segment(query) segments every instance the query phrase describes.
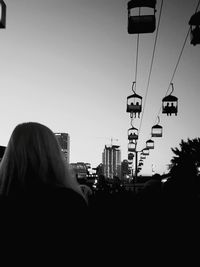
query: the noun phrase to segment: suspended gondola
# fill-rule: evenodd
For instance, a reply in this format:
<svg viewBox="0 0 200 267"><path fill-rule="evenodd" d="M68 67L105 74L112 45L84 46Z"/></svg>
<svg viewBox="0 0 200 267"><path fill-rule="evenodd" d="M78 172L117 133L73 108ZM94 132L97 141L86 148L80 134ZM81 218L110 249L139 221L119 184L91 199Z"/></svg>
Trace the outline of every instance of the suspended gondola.
<svg viewBox="0 0 200 267"><path fill-rule="evenodd" d="M142 155L147 156L149 155L149 149L148 148L144 148L142 151Z"/></svg>
<svg viewBox="0 0 200 267"><path fill-rule="evenodd" d="M191 17L189 21L190 29L190 43L195 46L196 44L200 44L200 11L199 11L195 13L191 16Z"/></svg>
<svg viewBox="0 0 200 267"><path fill-rule="evenodd" d="M133 88L135 83L136 82L133 82L132 89L132 90L134 94L131 95L127 97L127 105L126 112L130 113L130 117L133 118L133 114L135 115L135 119L137 114L138 114L138 119L140 116L140 114L142 110L142 97L140 95L136 94Z"/></svg>
<svg viewBox="0 0 200 267"><path fill-rule="evenodd" d="M173 83L171 83L172 88L172 92L167 96L162 99L162 112L163 114L167 114L167 116L170 115L175 114L177 117L178 107L178 98L175 96L171 95L174 90Z"/></svg>
<svg viewBox="0 0 200 267"><path fill-rule="evenodd" d="M151 132L151 136L154 137L162 137L163 135L163 128L160 124L159 126L160 120L158 115L158 123L156 125L152 126Z"/></svg>
<svg viewBox="0 0 200 267"><path fill-rule="evenodd" d="M1 13L0 22L0 28L6 28L6 5L4 1L2 0L0 0L0 12L1 10L0 15Z"/></svg>
<svg viewBox="0 0 200 267"><path fill-rule="evenodd" d="M129 153L128 156L128 160L133 160L134 156L134 154L133 153Z"/></svg>
<svg viewBox="0 0 200 267"><path fill-rule="evenodd" d="M150 139L146 141L146 148L150 149L154 149L154 141Z"/></svg>
<svg viewBox="0 0 200 267"><path fill-rule="evenodd" d="M138 129L134 127L133 127L129 129L128 130L128 139L129 141L133 140L137 140L138 138Z"/></svg>
<svg viewBox="0 0 200 267"><path fill-rule="evenodd" d="M131 34L148 33L152 33L155 31L156 27L156 19L155 15L156 11L156 0L132 0L128 2L128 33ZM148 11L152 11L147 13L149 14L143 14L143 9L146 13L146 9L148 9ZM137 14L134 13L138 12L137 13Z"/></svg>
<svg viewBox="0 0 200 267"><path fill-rule="evenodd" d="M136 150L136 142L133 140L131 140L128 144L128 152L135 152Z"/></svg>
<svg viewBox="0 0 200 267"><path fill-rule="evenodd" d="M133 161L132 160L128 160L128 164L129 166L133 164Z"/></svg>

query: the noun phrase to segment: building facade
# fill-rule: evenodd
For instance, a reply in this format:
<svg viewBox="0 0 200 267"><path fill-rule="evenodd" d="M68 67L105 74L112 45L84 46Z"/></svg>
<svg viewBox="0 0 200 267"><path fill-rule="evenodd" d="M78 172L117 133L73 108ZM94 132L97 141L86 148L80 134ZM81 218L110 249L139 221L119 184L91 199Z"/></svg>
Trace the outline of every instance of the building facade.
<svg viewBox="0 0 200 267"><path fill-rule="evenodd" d="M77 179L86 179L89 173L90 164L88 163L80 162L76 162L78 163L70 163L70 167L71 166L74 173Z"/></svg>
<svg viewBox="0 0 200 267"><path fill-rule="evenodd" d="M102 154L103 173L106 178L113 179L114 176L121 178L121 152L119 148L119 146L113 145L111 146L105 146L104 150Z"/></svg>
<svg viewBox="0 0 200 267"><path fill-rule="evenodd" d="M63 152L67 162L68 164L70 161L70 137L68 133L55 133L55 135L61 147L62 152Z"/></svg>

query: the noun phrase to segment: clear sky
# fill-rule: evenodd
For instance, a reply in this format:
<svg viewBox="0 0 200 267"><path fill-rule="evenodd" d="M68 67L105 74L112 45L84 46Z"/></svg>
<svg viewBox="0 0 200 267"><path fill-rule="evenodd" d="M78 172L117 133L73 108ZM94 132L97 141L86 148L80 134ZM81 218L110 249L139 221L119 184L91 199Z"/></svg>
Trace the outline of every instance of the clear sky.
<svg viewBox="0 0 200 267"><path fill-rule="evenodd" d="M70 134L71 142L71 149L70 162L90 162L94 168L100 163L104 146L111 143L111 138L119 140L112 142L121 146L122 160L127 158L127 131L131 127L129 115L126 111L126 102L127 96L132 94L131 88L135 73L137 35L131 35L127 33L127 1L115 0L5 0L7 7L7 28L0 30L0 63L0 103L1 120L0 145L6 145L15 126L19 123L27 121L35 121L45 124L55 132L66 132ZM199 103L200 95L200 45L191 46L189 37L173 80L174 86L174 94L179 98L179 111L177 117L160 114L160 123L163 127L163 137L155 139L155 147L145 161L141 174L151 174L153 163L156 173L165 173L172 157L171 147L177 147L182 139L200 137L200 127L199 123L200 107ZM198 0L164 0L153 66L137 149L142 149L150 136L151 128L157 121L157 116L168 87L189 27L188 22L197 7ZM140 35L137 83L137 93L144 97L146 90L155 37L155 33ZM158 22L161 0L158 0L156 17ZM140 124L140 118L134 121L136 129Z"/></svg>

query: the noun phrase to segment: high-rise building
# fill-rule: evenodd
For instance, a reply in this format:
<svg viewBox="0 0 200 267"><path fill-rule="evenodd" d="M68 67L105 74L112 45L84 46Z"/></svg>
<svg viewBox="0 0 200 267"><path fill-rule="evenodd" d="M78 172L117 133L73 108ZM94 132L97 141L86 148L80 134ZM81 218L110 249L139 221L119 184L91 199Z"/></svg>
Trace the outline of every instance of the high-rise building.
<svg viewBox="0 0 200 267"><path fill-rule="evenodd" d="M68 133L55 133L55 135L61 147L62 152L63 152L67 162L69 163L70 161L70 137Z"/></svg>
<svg viewBox="0 0 200 267"><path fill-rule="evenodd" d="M114 176L121 177L121 151L119 150L119 146L115 145L110 145L112 146L105 146L104 150L102 154L103 172L105 177L108 178L113 179Z"/></svg>

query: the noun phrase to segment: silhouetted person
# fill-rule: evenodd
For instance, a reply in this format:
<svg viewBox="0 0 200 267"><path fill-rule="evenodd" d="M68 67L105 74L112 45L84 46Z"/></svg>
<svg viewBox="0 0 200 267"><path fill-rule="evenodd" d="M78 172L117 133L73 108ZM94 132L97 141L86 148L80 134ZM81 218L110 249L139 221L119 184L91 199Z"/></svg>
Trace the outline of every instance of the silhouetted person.
<svg viewBox="0 0 200 267"><path fill-rule="evenodd" d="M38 239L43 238L43 242L47 245L47 239L53 247L52 243L53 238L64 237L67 233L66 228L76 230L78 227L83 215L87 217L87 203L78 183L71 173L54 133L47 127L41 124L33 122L18 124L12 134L0 165L0 189L1 223L5 221L5 229L6 234L19 235L18 238L26 234L27 238L26 242L31 242L32 239ZM85 220L81 223L84 225Z"/></svg>
<svg viewBox="0 0 200 267"><path fill-rule="evenodd" d="M175 108L174 103L171 103L170 110L170 117L171 115L171 114L175 112Z"/></svg>
<svg viewBox="0 0 200 267"><path fill-rule="evenodd" d="M165 107L166 113L167 111L167 116L168 116L170 111L169 102L167 102L167 105Z"/></svg>

